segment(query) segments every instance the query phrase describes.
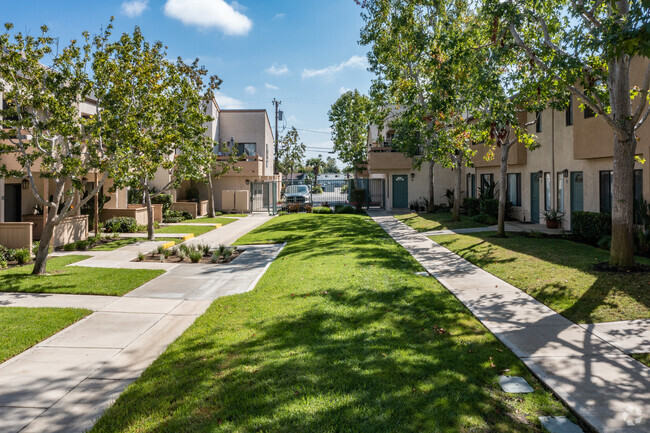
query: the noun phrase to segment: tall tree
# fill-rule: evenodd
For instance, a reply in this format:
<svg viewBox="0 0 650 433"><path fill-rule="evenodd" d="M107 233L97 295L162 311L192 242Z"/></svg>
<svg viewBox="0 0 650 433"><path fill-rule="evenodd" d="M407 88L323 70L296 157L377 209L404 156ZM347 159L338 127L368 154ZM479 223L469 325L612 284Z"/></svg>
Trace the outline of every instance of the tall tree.
<svg viewBox="0 0 650 433"><path fill-rule="evenodd" d="M579 98L585 108L589 108L607 123L614 136L613 146L612 233L610 267L627 268L634 266L633 174L637 141L636 133L649 116L650 63L646 60L650 55L650 2L643 0L583 0L538 2L534 0L485 0L485 6L495 23L495 32L510 40L527 58L565 91ZM630 83L630 63L635 56L643 56L644 70L642 83Z"/></svg>
<svg viewBox="0 0 650 433"><path fill-rule="evenodd" d="M362 166L367 162L367 138L368 128L373 118L373 105L369 97L360 93L356 90L348 91L341 95L331 107L328 114L332 132L332 140L334 144L334 150L340 160L354 168L355 179L357 179Z"/></svg>
<svg viewBox="0 0 650 433"><path fill-rule="evenodd" d="M280 166L279 171L286 174L288 170L291 179L293 179L293 174L300 166L305 154L306 147L302 141L300 141L300 137L296 128L292 127L280 140L279 147L279 154L278 158Z"/></svg>
<svg viewBox="0 0 650 433"><path fill-rule="evenodd" d="M362 15L366 22L361 34L361 43L371 46L369 57L371 68L377 76L372 89L372 96L384 110L384 116L395 133L392 145L414 159L414 168L421 169L424 164L428 165L429 212L434 207L434 163L456 169L457 179L455 193L454 219L459 217L461 170L473 154L469 147L467 114L469 110L467 96L472 91L469 85L475 53L467 41L466 28L470 26L468 1L422 1L403 2L396 0L368 0L361 3L364 9Z"/></svg>
<svg viewBox="0 0 650 433"><path fill-rule="evenodd" d="M325 165L325 164L322 158L322 155L317 155L319 156L315 158L311 158L306 161L306 165L311 168L314 175L314 186L318 186L318 175L321 170Z"/></svg>
<svg viewBox="0 0 650 433"><path fill-rule="evenodd" d="M324 172L329 173L337 174L342 172L338 166L337 167L336 159L328 156L326 159L325 163Z"/></svg>
<svg viewBox="0 0 650 433"><path fill-rule="evenodd" d="M0 131L0 154L14 156L21 167L9 169L4 162L0 168L0 175L4 177L28 178L35 200L44 208L46 218L32 274L42 275L46 273L47 257L55 227L70 213L73 200L85 192L85 186L81 180L90 173L102 172L114 156L113 151L88 133L87 122L81 115L78 108L94 90L93 81L87 72L92 50L88 33L83 32L81 44L74 40L62 49L55 51L55 39L48 35L47 26L41 27L41 34L36 37L17 32L12 35L12 24L5 24L6 31L0 37L0 90L8 108L2 110L2 127ZM37 177L54 184L49 197L39 191L36 184ZM104 175L91 192L77 204L81 207L89 201L101 188L107 179Z"/></svg>

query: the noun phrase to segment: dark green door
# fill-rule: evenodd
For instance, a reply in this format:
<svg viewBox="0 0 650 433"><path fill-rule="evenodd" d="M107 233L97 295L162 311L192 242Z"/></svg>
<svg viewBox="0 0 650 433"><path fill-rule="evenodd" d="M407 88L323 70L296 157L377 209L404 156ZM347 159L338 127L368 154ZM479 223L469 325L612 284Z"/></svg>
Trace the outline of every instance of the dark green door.
<svg viewBox="0 0 650 433"><path fill-rule="evenodd" d="M539 194L539 184L538 175L535 173L531 173L530 178L530 182L531 210L531 222L536 223L540 223L540 214L539 203L540 199Z"/></svg>
<svg viewBox="0 0 650 433"><path fill-rule="evenodd" d="M393 189L393 208L408 208L408 175L393 175L392 181Z"/></svg>
<svg viewBox="0 0 650 433"><path fill-rule="evenodd" d="M570 212L579 211L583 211L583 174L580 170L580 172L570 172Z"/></svg>
<svg viewBox="0 0 650 433"><path fill-rule="evenodd" d="M4 222L21 222L21 184L5 184L4 198L5 202L5 209Z"/></svg>

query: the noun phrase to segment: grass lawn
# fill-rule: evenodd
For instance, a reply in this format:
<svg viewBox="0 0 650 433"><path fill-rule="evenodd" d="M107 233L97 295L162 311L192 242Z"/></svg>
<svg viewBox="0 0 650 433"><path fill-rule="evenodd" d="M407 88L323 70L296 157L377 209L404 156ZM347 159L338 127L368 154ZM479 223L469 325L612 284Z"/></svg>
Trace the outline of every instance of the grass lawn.
<svg viewBox="0 0 650 433"><path fill-rule="evenodd" d="M432 239L496 276L521 289L564 316L577 323L591 323L650 318L650 274L605 273L591 270L593 264L609 260L609 251L562 239L544 238L534 238L511 234L505 239L495 237L493 232L462 235L433 236ZM638 262L649 263L648 259L638 258Z"/></svg>
<svg viewBox="0 0 650 433"><path fill-rule="evenodd" d="M200 218L188 220L183 221L183 224L205 223L208 224L217 224L219 223L223 225L229 224L238 220L233 218L219 217L215 217L213 218Z"/></svg>
<svg viewBox="0 0 650 433"><path fill-rule="evenodd" d="M421 232L436 230L442 230L468 228L483 227L486 225L475 222L471 216L461 215L460 221L456 222L452 222L452 212L447 212L445 213L425 213L419 214L415 213L400 215L396 215L395 217L415 230Z"/></svg>
<svg viewBox="0 0 650 433"><path fill-rule="evenodd" d="M12 307L0 307L0 363L18 354L84 317L92 313L90 310L66 308L34 308Z"/></svg>
<svg viewBox="0 0 650 433"><path fill-rule="evenodd" d="M183 233L187 234L191 233L195 236L198 236L213 230L215 230L215 226L206 226L194 225L188 224L190 225L172 225L160 228L155 230L155 234L161 234L170 233L179 234Z"/></svg>
<svg viewBox="0 0 650 433"><path fill-rule="evenodd" d="M644 354L633 354L631 355L633 358L649 367L650 367L650 354L646 353Z"/></svg>
<svg viewBox="0 0 650 433"><path fill-rule="evenodd" d="M315 432L541 432L538 415L569 415L568 411L532 377L521 361L512 354L465 309L462 304L433 279L413 274L422 267L367 216L298 214L275 218L238 241L242 244L257 243L270 239L290 242L252 292L220 298L131 385L97 423L92 432ZM507 395L497 386L498 374L523 375L537 391L526 395Z"/></svg>
<svg viewBox="0 0 650 433"><path fill-rule="evenodd" d="M68 255L70 256L54 257L48 259L47 268L49 275L38 276L30 275L34 266L28 265L0 271L0 292L8 292L55 293L109 295L120 296L131 291L148 281L164 273L162 270L145 270L65 266L88 258L88 256Z"/></svg>

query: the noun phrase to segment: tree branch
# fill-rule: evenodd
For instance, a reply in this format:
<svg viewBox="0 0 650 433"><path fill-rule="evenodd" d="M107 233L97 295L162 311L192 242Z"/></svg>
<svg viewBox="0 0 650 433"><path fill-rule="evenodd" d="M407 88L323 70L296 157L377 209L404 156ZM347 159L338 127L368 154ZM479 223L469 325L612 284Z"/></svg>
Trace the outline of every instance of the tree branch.
<svg viewBox="0 0 650 433"><path fill-rule="evenodd" d="M641 95L641 100L634 113L632 119L632 123L637 123L642 116L642 114L647 104L648 98L648 91L650 87L650 63L649 61L646 71L643 83L639 92L640 97Z"/></svg>

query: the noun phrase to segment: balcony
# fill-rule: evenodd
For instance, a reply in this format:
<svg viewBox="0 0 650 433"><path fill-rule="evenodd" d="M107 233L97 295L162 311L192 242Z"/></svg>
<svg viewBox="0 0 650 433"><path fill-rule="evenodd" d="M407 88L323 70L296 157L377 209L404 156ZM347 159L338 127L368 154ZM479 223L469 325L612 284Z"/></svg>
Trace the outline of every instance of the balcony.
<svg viewBox="0 0 650 433"><path fill-rule="evenodd" d="M242 156L237 163L234 164L235 167L240 167L241 171L230 170L225 176L255 177L263 175L264 165L264 161L262 157L258 155L252 156ZM220 161L226 161L230 158L227 156L219 156L216 158Z"/></svg>
<svg viewBox="0 0 650 433"><path fill-rule="evenodd" d="M368 153L368 168L371 173L376 171L389 170L411 170L413 165L413 158L405 156L402 152L395 152L391 147L379 146L371 146Z"/></svg>

